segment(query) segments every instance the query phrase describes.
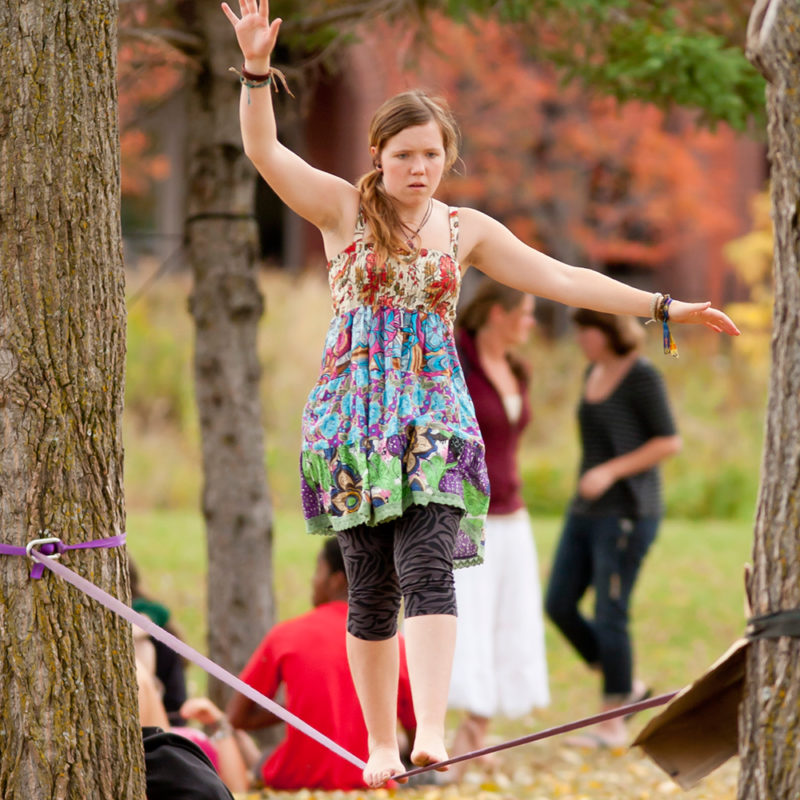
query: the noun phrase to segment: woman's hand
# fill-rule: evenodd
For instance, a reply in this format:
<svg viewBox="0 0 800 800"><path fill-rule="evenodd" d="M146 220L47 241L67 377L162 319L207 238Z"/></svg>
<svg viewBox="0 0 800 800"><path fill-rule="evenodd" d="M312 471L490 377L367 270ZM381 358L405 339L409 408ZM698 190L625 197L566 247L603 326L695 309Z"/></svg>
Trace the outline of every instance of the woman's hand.
<svg viewBox="0 0 800 800"><path fill-rule="evenodd" d="M729 317L721 311L712 307L710 302L696 303L690 303L674 300L669 306L669 320L677 323L694 324L703 324L717 332L722 332L732 335L740 335L740 331Z"/></svg>
<svg viewBox="0 0 800 800"><path fill-rule="evenodd" d="M211 700L205 697L188 698L181 707L179 713L184 719L196 721L203 725L209 726L220 723L225 715Z"/></svg>
<svg viewBox="0 0 800 800"><path fill-rule="evenodd" d="M266 72L269 65L269 58L276 42L278 33L282 20L278 17L270 23L268 14L269 10L268 0L261 0L260 7L258 0L240 0L241 19L239 19L224 1L221 5L222 10L234 28L238 42L245 60L245 66L252 72Z"/></svg>
<svg viewBox="0 0 800 800"><path fill-rule="evenodd" d="M612 469L606 464L601 464L587 470L580 478L578 485L578 493L584 499L591 501L596 500L608 491L617 479Z"/></svg>

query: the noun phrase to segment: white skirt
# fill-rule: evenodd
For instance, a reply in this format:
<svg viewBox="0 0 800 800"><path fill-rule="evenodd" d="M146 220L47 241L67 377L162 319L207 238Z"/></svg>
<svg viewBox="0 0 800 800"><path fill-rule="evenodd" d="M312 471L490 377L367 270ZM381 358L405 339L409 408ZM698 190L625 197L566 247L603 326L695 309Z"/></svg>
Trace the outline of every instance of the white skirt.
<svg viewBox="0 0 800 800"><path fill-rule="evenodd" d="M549 705L549 692L545 648L542 602L537 559L530 520L525 508L509 515L489 515L486 521L486 543L484 564L454 571L458 612L457 637L448 706L488 718L501 714L513 718L525 715L533 708Z"/></svg>

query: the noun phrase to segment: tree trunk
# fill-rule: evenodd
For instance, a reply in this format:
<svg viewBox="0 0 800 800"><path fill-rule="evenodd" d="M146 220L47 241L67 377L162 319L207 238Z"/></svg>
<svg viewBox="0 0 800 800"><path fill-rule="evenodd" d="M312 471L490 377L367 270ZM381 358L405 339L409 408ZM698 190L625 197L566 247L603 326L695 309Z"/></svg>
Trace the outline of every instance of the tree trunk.
<svg viewBox="0 0 800 800"><path fill-rule="evenodd" d="M0 541L17 547L42 536L58 536L66 545L107 537L124 531L121 424L125 346L124 277L121 252L118 139L116 103L116 2L99 0L91 5L63 1L0 5L1 76L0 119ZM62 799L123 800L144 798L144 767L130 626L47 571L40 581L27 577L31 562L23 557L0 556L0 796L5 800ZM127 558L124 548L73 551L62 556L65 564L117 596L127 598Z"/></svg>
<svg viewBox="0 0 800 800"><path fill-rule="evenodd" d="M771 371L763 464L755 528L753 571L748 592L754 616L800 608L800 382L800 103L800 6L796 0L759 0L753 10L748 31L748 56L768 79L767 98L771 192L775 238L774 270L775 280ZM773 800L800 797L800 638L783 638L755 640L748 650L745 698L740 709L739 742L741 765L738 796L742 800Z"/></svg>
<svg viewBox="0 0 800 800"><path fill-rule="evenodd" d="M272 510L267 487L259 389L260 369L257 351L257 328L264 306L257 279L257 226L254 216L255 174L242 149L238 120L239 82L227 67L240 65L241 59L233 32L215 3L184 3L184 14L192 13L191 25L206 45L194 83L190 86L186 239L188 256L195 280L189 307L196 323L195 378L201 430L204 480L203 501L209 559L208 584L208 638L210 658L231 671L239 672L273 622L272 567ZM212 682L209 693L218 702L223 702L224 688Z"/></svg>

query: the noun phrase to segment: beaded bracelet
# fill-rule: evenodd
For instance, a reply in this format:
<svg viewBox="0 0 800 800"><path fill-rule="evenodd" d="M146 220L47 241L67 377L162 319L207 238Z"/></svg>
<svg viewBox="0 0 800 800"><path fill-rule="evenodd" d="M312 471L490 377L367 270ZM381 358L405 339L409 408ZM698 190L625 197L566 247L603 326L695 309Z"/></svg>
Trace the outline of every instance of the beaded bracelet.
<svg viewBox="0 0 800 800"><path fill-rule="evenodd" d="M656 317L656 313L660 305L663 300L663 295L657 292L653 294L650 305L649 313L650 317L648 322L654 322L659 321Z"/></svg>

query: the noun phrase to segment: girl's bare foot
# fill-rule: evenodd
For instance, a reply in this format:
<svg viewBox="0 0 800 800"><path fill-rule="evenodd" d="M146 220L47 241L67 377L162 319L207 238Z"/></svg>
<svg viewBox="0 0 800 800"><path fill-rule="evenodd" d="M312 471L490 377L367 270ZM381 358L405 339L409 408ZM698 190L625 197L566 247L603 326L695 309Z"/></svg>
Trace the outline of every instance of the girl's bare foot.
<svg viewBox="0 0 800 800"><path fill-rule="evenodd" d="M411 754L411 762L417 766L426 766L438 763L448 759L443 734L426 730L422 728L418 728L415 736L414 747ZM446 766L437 769L437 771L446 771L450 768Z"/></svg>
<svg viewBox="0 0 800 800"><path fill-rule="evenodd" d="M398 748L390 746L378 746L371 749L366 767L363 773L364 782L371 788L377 788L383 785L394 776L407 771L400 760ZM398 782L405 783L408 779L402 779Z"/></svg>

